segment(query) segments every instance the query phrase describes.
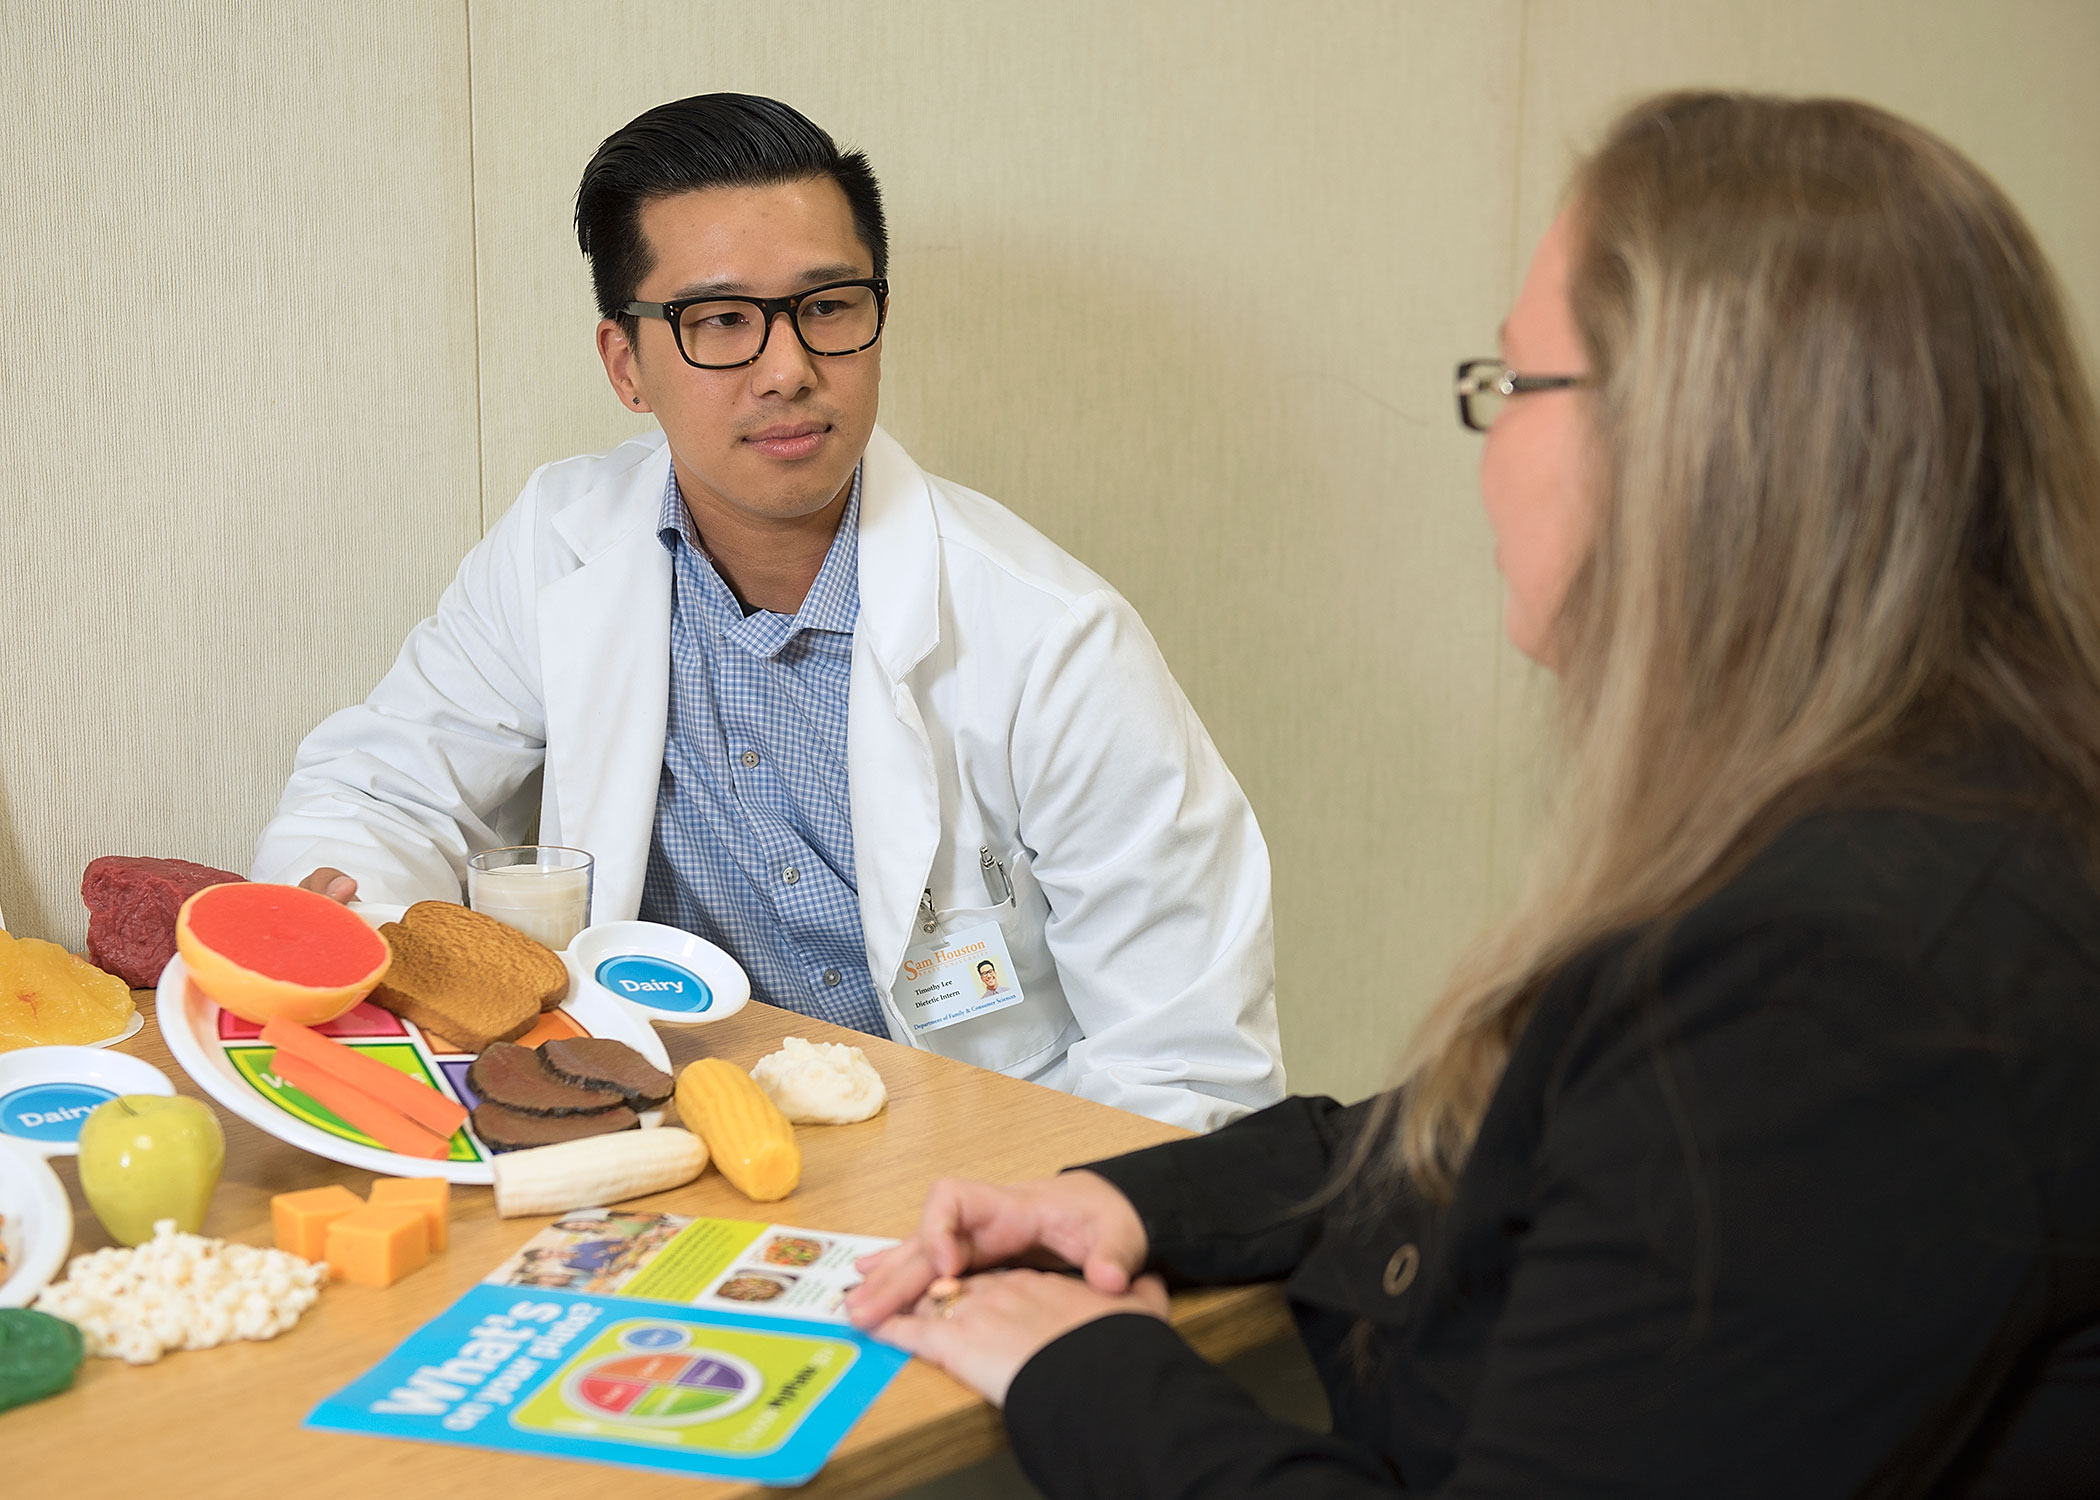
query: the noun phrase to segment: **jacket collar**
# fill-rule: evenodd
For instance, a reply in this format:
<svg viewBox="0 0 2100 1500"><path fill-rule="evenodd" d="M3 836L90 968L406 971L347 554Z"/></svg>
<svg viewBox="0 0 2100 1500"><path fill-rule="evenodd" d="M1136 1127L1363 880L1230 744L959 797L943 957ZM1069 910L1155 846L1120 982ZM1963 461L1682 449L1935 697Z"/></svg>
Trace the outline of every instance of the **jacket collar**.
<svg viewBox="0 0 2100 1500"><path fill-rule="evenodd" d="M661 430L625 442L608 457L608 472L577 502L563 507L551 520L552 531L574 550L580 564L589 564L638 528L651 527L671 471L670 451Z"/></svg>

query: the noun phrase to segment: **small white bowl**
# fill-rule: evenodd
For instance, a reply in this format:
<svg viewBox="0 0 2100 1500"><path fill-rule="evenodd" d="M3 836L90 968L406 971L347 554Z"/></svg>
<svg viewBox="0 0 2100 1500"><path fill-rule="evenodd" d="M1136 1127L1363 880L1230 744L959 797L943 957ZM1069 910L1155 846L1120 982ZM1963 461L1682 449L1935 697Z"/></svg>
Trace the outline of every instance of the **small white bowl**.
<svg viewBox="0 0 2100 1500"><path fill-rule="evenodd" d="M678 1025L714 1022L735 1014L750 1000L749 979L741 967L725 950L695 935L672 927L641 921L619 921L589 927L575 939L564 954L577 980L605 991L648 1020Z"/></svg>
<svg viewBox="0 0 2100 1500"><path fill-rule="evenodd" d="M0 1240L4 1240L9 1271L0 1281L0 1308L27 1305L64 1264L72 1245L72 1218L66 1190L43 1157L13 1138L0 1138Z"/></svg>
<svg viewBox="0 0 2100 1500"><path fill-rule="evenodd" d="M138 1058L92 1046L46 1045L0 1053L0 1136L42 1156L77 1154L79 1128L94 1107L124 1093L172 1096L177 1090L162 1071Z"/></svg>

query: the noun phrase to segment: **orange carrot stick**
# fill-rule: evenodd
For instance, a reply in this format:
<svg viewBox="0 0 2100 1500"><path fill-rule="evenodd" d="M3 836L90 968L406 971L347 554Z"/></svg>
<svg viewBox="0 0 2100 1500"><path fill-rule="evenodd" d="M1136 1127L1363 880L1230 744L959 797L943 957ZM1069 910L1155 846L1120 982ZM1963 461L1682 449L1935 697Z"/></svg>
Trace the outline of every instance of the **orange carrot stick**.
<svg viewBox="0 0 2100 1500"><path fill-rule="evenodd" d="M449 1139L436 1135L398 1111L338 1077L318 1067L297 1054L281 1049L270 1064L270 1071L336 1113L347 1122L395 1153L435 1160L447 1158L450 1148Z"/></svg>
<svg viewBox="0 0 2100 1500"><path fill-rule="evenodd" d="M303 1025L274 1018L263 1026L260 1039L284 1053L288 1052L396 1110L424 1128L445 1138L453 1134L468 1118L468 1109L430 1086Z"/></svg>

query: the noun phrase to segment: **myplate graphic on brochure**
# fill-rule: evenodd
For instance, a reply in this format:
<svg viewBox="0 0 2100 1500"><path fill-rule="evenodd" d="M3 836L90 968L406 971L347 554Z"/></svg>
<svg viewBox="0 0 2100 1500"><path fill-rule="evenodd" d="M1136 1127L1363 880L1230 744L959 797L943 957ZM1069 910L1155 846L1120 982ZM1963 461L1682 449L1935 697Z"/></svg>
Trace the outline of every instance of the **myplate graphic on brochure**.
<svg viewBox="0 0 2100 1500"><path fill-rule="evenodd" d="M778 1453L820 1406L824 1396L854 1364L858 1350L845 1338L716 1327L702 1329L658 1319L614 1323L519 1409L512 1424L522 1430L630 1440L635 1427L653 1430L652 1441L715 1456L757 1456ZM651 1345L676 1341L677 1348L655 1349Z"/></svg>
<svg viewBox="0 0 2100 1500"><path fill-rule="evenodd" d="M550 1403L563 1414L666 1425L686 1425L725 1418L751 1404L766 1381L764 1375L749 1362L714 1346L689 1351L692 1330L658 1322L642 1322L617 1326L610 1334L619 1352L573 1365L559 1387L559 1401ZM530 1425L529 1412L520 1414L520 1425Z"/></svg>

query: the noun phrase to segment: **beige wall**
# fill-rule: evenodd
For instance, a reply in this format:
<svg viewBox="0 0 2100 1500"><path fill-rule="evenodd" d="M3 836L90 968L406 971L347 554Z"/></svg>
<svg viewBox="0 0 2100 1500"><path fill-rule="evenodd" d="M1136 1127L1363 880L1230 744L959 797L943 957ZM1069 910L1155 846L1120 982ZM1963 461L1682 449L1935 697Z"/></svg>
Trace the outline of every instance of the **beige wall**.
<svg viewBox="0 0 2100 1500"><path fill-rule="evenodd" d="M659 99L723 87L779 94L873 157L892 213L894 306L883 420L928 467L994 494L1105 574L1135 600L1260 812L1274 852L1285 1048L1300 1088L1367 1091L1455 954L1506 893L1526 843L1532 682L1499 640L1500 595L1447 387L1454 360L1484 351L1567 164L1614 104L1648 88L1709 82L1860 94L1940 128L2002 178L2057 259L2090 340L2100 328L2100 6L1570 1L1424 5L821 0L781 10L632 0L299 9L192 7L180 21L80 23L76 6L11 7L0 110L41 147L0 162L28 235L0 286L10 317L0 475L9 513L10 711L0 722L0 899L18 929L79 941L78 869L93 852L177 853L240 866L304 726L370 684L465 547L541 460L608 444L630 430L594 362L588 283L567 224L577 172L602 136ZM143 358L115 347L86 307L152 288L153 346Z"/></svg>
<svg viewBox="0 0 2100 1500"><path fill-rule="evenodd" d="M0 203L6 203L6 257L0 278L0 487L6 702L0 710L0 903L14 932L81 944L86 926L77 886L84 862L102 852L174 854L243 870L305 725L364 691L479 531L465 14L458 6L92 5L11 0L0 16Z"/></svg>

